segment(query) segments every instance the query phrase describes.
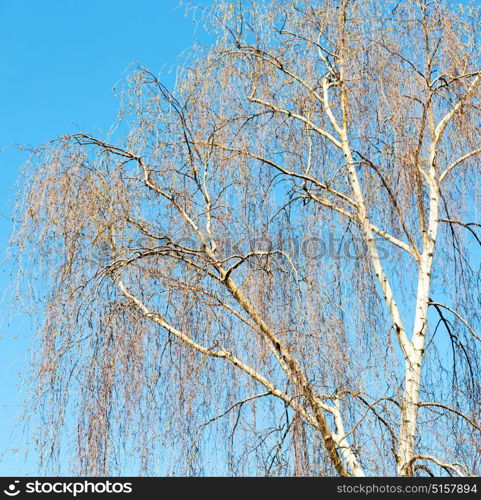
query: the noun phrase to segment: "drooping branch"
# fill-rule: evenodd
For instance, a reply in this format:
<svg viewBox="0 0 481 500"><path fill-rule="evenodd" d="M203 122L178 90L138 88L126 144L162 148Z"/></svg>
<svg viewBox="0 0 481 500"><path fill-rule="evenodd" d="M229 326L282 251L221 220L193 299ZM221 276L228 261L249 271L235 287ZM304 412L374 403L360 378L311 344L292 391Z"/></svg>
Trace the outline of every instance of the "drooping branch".
<svg viewBox="0 0 481 500"><path fill-rule="evenodd" d="M447 310L456 316L466 327L471 334L476 340L481 341L481 337L475 333L475 332L468 322L453 309L441 303L437 302L429 301L429 305L431 305L438 309L441 307Z"/></svg>
<svg viewBox="0 0 481 500"><path fill-rule="evenodd" d="M448 411L459 416L471 425L475 429L481 432L481 427L475 421L471 419L463 413L447 405L439 403L431 402L424 402L419 405L421 407L431 407L440 408Z"/></svg>
<svg viewBox="0 0 481 500"><path fill-rule="evenodd" d="M441 174L439 179L439 183L442 184L445 180L448 175L459 165L468 159L472 157L481 153L481 148L478 148L467 153L456 160L445 169Z"/></svg>
<svg viewBox="0 0 481 500"><path fill-rule="evenodd" d="M423 454L419 454L414 456L412 460L413 463L418 460L426 460L434 463L445 470L449 472L453 472L460 477L465 477L467 474L460 469L459 465L455 464L446 463L437 458L433 456Z"/></svg>

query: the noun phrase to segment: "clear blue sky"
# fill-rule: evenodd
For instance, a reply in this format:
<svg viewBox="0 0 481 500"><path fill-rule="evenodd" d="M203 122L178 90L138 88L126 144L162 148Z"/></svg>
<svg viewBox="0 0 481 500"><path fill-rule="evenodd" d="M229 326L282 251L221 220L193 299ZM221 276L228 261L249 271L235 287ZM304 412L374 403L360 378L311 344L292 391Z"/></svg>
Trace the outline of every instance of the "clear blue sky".
<svg viewBox="0 0 481 500"><path fill-rule="evenodd" d="M162 79L170 87L174 82L175 66L182 51L189 48L197 35L193 21L184 15L185 11L178 0L85 0L81 2L70 0L0 0L0 57L1 63L0 102L0 255L3 262L12 224L15 184L20 167L29 155L17 149L15 145L38 145L58 135L79 130L107 130L116 118L118 103L112 90L130 63L139 62L155 73L162 71ZM35 474L34 460L23 458L27 437L18 430L12 435L24 395L19 374L29 365L27 352L33 333L27 322L20 317L9 314L9 300L12 290L9 266L2 263L0 284L0 475L22 475Z"/></svg>

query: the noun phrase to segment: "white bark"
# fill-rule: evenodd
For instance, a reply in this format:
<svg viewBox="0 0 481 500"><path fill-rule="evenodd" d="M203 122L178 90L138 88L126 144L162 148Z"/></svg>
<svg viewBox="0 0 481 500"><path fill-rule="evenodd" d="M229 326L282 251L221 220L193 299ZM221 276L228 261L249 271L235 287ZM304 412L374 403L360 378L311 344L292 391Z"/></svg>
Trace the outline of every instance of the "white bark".
<svg viewBox="0 0 481 500"><path fill-rule="evenodd" d="M333 436L339 450L351 472L354 477L365 477L365 474L360 464L349 443L345 429L339 404L339 400L336 400L334 405L331 409L332 414L333 412L337 432Z"/></svg>

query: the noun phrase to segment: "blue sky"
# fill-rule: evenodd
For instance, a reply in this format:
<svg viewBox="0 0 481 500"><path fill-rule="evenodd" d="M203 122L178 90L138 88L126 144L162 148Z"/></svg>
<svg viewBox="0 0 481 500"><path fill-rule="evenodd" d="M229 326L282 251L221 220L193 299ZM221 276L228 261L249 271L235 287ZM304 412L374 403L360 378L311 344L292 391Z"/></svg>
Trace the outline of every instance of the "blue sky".
<svg viewBox="0 0 481 500"><path fill-rule="evenodd" d="M197 34L193 23L178 0L138 0L134 2L123 0L85 0L78 2L71 0L0 0L0 52L1 68L0 89L0 255L3 262L12 225L15 184L21 165L28 157L27 153L18 149L14 145L38 145L56 136L81 129L89 131L106 131L115 120L118 104L113 88L130 64L139 62L155 73L162 71L162 80L169 86L173 85L176 65L181 52L192 45ZM16 425L24 394L20 374L28 365L28 349L33 333L27 321L9 313L9 301L12 291L10 266L2 262L0 283L0 475L22 475L35 474L34 459L24 459L26 437Z"/></svg>

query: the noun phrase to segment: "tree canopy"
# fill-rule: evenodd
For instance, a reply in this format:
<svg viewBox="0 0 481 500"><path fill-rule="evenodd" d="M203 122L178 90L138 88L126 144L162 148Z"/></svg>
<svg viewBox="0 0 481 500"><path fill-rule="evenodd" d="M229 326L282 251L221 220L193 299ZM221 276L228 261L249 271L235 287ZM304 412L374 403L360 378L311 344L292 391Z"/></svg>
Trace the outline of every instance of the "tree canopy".
<svg viewBox="0 0 481 500"><path fill-rule="evenodd" d="M479 184L481 68L479 10L444 1L316 0L263 2L218 0L201 12L201 21L216 42L187 53L173 90L146 68L136 67L125 81L118 124L104 138L83 132L56 139L38 149L22 175L17 227L12 244L18 256L21 290L38 317L38 355L32 368L32 404L44 424L38 439L44 465L54 469L66 452L76 472L98 475L125 471L126 464L144 474L311 475L477 475L480 470L480 241Z"/></svg>

